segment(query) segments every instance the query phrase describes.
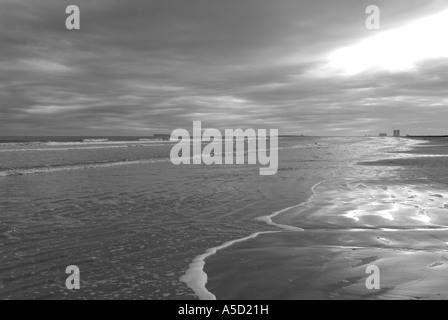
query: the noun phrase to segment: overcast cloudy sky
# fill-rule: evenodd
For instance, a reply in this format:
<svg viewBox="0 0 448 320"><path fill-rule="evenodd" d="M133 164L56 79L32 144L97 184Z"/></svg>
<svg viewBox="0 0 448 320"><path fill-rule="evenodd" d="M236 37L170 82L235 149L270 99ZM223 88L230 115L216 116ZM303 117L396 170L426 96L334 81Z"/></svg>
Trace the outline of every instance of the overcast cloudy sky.
<svg viewBox="0 0 448 320"><path fill-rule="evenodd" d="M202 120L205 127L226 128L277 128L284 134L339 135L366 135L401 128L403 133L424 134L448 134L448 10L447 0L369 0L131 0L0 0L0 135L148 135L178 128L191 128L193 120ZM71 4L79 5L81 13L81 30L70 31L65 28L65 7ZM381 9L381 30L369 30L365 27L366 7L373 4Z"/></svg>

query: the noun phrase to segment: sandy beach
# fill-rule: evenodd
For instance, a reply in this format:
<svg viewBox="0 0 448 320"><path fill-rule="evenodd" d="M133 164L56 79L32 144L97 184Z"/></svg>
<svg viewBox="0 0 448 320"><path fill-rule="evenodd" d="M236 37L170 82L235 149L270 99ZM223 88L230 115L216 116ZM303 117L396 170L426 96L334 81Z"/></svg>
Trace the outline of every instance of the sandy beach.
<svg viewBox="0 0 448 320"><path fill-rule="evenodd" d="M264 233L221 250L206 260L205 271L208 276L207 289L220 299L448 299L448 214L448 197L446 161L448 141L442 139L423 141L401 139L401 143L391 148L378 149L361 162L354 158L352 161L341 163L333 178L325 180L314 189L315 194L310 201L284 212L272 219L276 223L300 228L304 231ZM380 271L380 289L369 290L366 286L366 268L370 265L376 265Z"/></svg>

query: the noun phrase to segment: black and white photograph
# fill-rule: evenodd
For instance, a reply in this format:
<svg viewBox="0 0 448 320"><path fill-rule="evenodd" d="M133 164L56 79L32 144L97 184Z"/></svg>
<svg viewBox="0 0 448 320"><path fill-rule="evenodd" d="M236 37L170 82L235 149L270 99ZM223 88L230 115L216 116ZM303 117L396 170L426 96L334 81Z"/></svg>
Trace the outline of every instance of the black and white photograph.
<svg viewBox="0 0 448 320"><path fill-rule="evenodd" d="M217 315L273 315L272 301L299 300L448 300L448 1L439 0L0 0L0 300L172 300L171 314L212 318ZM232 301L215 307L202 300Z"/></svg>

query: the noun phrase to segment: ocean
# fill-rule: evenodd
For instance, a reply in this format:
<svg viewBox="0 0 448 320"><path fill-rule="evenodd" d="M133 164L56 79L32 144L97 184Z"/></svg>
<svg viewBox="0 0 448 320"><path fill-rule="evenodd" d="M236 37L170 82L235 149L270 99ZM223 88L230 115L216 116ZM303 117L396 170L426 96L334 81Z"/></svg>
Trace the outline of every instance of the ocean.
<svg viewBox="0 0 448 320"><path fill-rule="evenodd" d="M446 184L424 171L413 171L405 162L416 157L430 158L440 162L443 156L409 153L420 141L396 138L340 137L292 137L279 139L279 169L275 176L259 176L259 165L173 165L168 157L174 142L143 137L8 137L0 139L0 299L123 299L320 298L360 297L365 273L353 275L342 263L357 266L359 261L384 262L384 268L394 261L391 251L404 252L403 239L394 238L391 230L405 229L418 233L412 244L422 237L422 230L446 228L439 208L445 208ZM80 268L81 290L67 290L65 283L67 278L66 269L71 264ZM354 256L352 246L369 246L370 252ZM445 266L440 255L434 262L439 269ZM425 197L424 215L418 204ZM392 288L380 294L392 294Z"/></svg>

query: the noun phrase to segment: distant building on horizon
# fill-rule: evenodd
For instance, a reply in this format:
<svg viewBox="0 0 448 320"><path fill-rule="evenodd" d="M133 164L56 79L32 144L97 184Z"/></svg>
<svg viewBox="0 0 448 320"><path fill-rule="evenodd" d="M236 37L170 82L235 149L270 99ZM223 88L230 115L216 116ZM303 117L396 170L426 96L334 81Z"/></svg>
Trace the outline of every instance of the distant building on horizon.
<svg viewBox="0 0 448 320"><path fill-rule="evenodd" d="M166 140L170 140L171 134L153 134L153 138L155 139Z"/></svg>
<svg viewBox="0 0 448 320"><path fill-rule="evenodd" d="M386 133L379 133L379 137L386 137L389 135Z"/></svg>
<svg viewBox="0 0 448 320"><path fill-rule="evenodd" d="M393 136L396 137L400 137L400 130L393 130Z"/></svg>

